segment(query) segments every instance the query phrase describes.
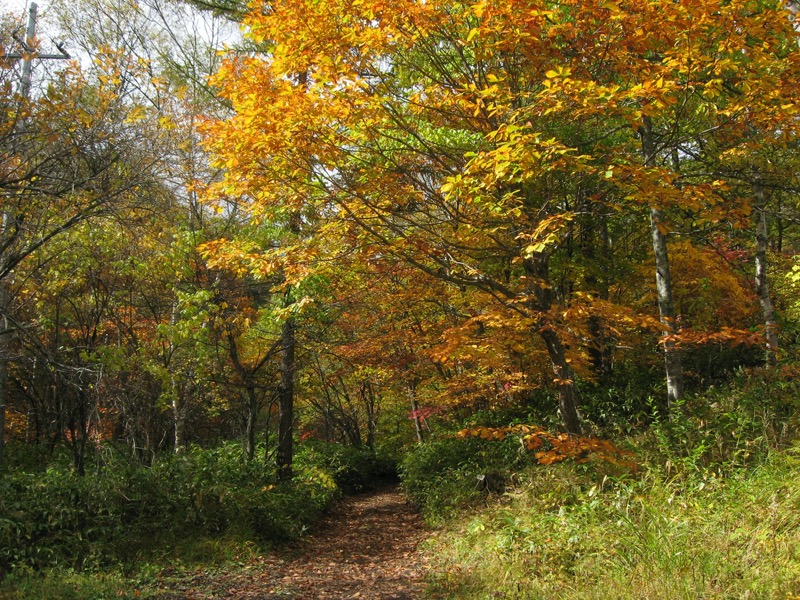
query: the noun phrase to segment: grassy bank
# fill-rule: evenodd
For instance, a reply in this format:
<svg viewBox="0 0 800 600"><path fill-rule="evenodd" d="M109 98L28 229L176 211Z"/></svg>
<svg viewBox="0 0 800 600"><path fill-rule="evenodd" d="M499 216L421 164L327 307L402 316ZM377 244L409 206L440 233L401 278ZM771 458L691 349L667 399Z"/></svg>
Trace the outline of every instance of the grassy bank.
<svg viewBox="0 0 800 600"><path fill-rule="evenodd" d="M671 421L652 423L647 430L617 441L632 451L639 469L624 470L594 459L584 464L568 461L543 467L519 449L519 440L489 441L451 439L442 443L445 453L422 448L405 460L406 488L438 531L426 549L434 572L429 593L435 598L601 599L800 598L800 447L791 441L795 429L796 384L747 375L725 389L713 389L677 408ZM503 493L480 493L475 488L475 475L491 469L501 474L506 484Z"/></svg>
<svg viewBox="0 0 800 600"><path fill-rule="evenodd" d="M775 453L758 466L721 478L679 480L653 470L633 478L605 478L598 481L573 465L563 465L533 474L500 499L490 499L487 506L448 523L436 536L428 550L435 559L434 597L446 598L646 598L650 599L703 598L789 598L800 592L800 455L795 450Z"/></svg>

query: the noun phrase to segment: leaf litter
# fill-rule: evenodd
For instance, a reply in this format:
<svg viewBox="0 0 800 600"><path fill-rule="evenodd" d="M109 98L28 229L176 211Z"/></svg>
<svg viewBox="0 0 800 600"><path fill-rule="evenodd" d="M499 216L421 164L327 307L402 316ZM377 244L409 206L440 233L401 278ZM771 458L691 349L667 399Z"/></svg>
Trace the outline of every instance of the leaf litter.
<svg viewBox="0 0 800 600"><path fill-rule="evenodd" d="M370 493L347 497L341 500L305 538L243 564L212 571L205 569L191 573L155 596L159 600L206 600L215 599L238 600L290 600L355 599L412 600L422 596L425 586L426 564L418 545L427 535L418 513L407 501L397 487L393 486Z"/></svg>

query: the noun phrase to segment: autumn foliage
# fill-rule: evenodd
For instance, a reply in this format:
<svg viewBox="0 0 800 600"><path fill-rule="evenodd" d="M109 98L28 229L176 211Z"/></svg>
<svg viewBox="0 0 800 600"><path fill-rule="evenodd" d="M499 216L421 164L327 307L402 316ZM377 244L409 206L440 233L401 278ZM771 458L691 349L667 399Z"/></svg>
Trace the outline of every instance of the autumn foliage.
<svg viewBox="0 0 800 600"><path fill-rule="evenodd" d="M556 412L565 433L497 427L464 432L493 440L516 434L540 463L593 457L622 465L628 460L612 443L582 435L620 422L641 428L671 415L685 395L719 382L740 367L791 361L797 314L789 272L797 249L796 160L800 59L795 25L782 4L756 1L568 0L425 0L330 2L281 0L239 7L244 44L211 54L193 71L172 56L149 56L135 35L117 46L100 24L82 39L92 65L69 64L28 102L3 87L1 198L0 281L9 295L0 353L7 358L8 435L69 446L79 471L90 448L111 438L147 461L159 453L241 436L246 460L254 460L259 444L290 463L295 435L376 449L385 435L397 448L462 426L472 416L508 411L510 421L550 422ZM133 5L125 8L133 22L145 16Z"/></svg>
<svg viewBox="0 0 800 600"><path fill-rule="evenodd" d="M537 463L541 465L548 465L568 459L571 459L578 463L585 463L595 459L633 470L638 469L631 452L622 449L610 441L588 436L576 436L562 433L554 434L536 426L524 425L514 425L500 428L486 427L474 427L461 430L456 435L461 438L474 437L485 440L502 441L511 436L518 437L523 448L527 451L533 452Z"/></svg>
<svg viewBox="0 0 800 600"><path fill-rule="evenodd" d="M504 395L515 401L544 385L554 391L565 428L579 434L577 379L595 380L623 358L620 348L640 348L637 336L662 331L661 345L669 352L705 344L764 344L751 330L759 319L756 299L744 278L713 249L724 223L739 231L748 227L753 182L779 177L780 168L760 158L764 144L788 148L796 132L798 64L795 32L782 7L769 5L754 11L750 3L579 2L397 2L319 3L285 0L251 12L244 22L251 39L269 50L266 55L231 57L213 80L237 113L208 126L207 141L226 177L209 188L211 196L246 197L258 219L299 218L305 234L253 258L252 272L268 273L284 265L294 273L346 272L352 291L370 287L369 272L381 271L380 262L416 269L414 293L434 288L455 317L450 321L427 312L416 317L429 339L417 341L413 353L435 360L446 402L496 402ZM670 241L678 316L655 315L654 266L633 240L648 210L658 214L657 233ZM391 301L375 300L372 309L390 322L398 312ZM432 368L404 377L438 380ZM405 283L398 280L390 295L402 298ZM643 144L653 147L654 155L643 157Z"/></svg>
<svg viewBox="0 0 800 600"><path fill-rule="evenodd" d="M252 0L122 1L55 2L52 11L80 60L47 63L48 39L22 40L18 23L5 18L0 38L0 443L0 572L20 563L81 569L97 547L126 564L143 555L127 535L129 521L144 541L157 528L176 538L194 530L211 536L238 530L265 541L291 538L341 490L360 490L399 471L409 496L446 514L458 501L476 499L475 475L558 479L622 473L625 487L641 468L702 473L704 485L749 462L760 448L786 447L794 434L800 330L800 178L800 24L795 3L761 0ZM62 533L70 539L39 564L37 541L57 547ZM549 561L534 539L525 568ZM605 542L591 560L617 560L616 548ZM572 541L557 545L577 573Z"/></svg>

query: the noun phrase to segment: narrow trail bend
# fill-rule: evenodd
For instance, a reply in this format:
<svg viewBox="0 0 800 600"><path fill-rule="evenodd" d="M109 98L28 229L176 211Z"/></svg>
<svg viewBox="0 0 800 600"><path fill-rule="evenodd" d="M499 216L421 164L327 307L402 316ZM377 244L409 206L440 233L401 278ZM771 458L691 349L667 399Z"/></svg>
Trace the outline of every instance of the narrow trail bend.
<svg viewBox="0 0 800 600"><path fill-rule="evenodd" d="M259 558L239 568L212 573L200 573L159 599L257 599L306 600L329 599L412 600L421 597L424 586L424 561L416 546L427 536L419 516L395 486L372 493L349 497L340 501L309 535L285 549Z"/></svg>

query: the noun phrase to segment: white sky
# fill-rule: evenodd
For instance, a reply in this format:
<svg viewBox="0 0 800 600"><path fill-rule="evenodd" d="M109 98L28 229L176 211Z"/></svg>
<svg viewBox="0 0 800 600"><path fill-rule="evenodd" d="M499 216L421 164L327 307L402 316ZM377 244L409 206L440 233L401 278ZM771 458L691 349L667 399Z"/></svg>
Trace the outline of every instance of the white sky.
<svg viewBox="0 0 800 600"><path fill-rule="evenodd" d="M52 31L54 28L48 26L48 6L52 0L0 0L0 12L9 13L20 20L23 28L27 22L29 5L35 1L38 7L37 16L37 36L41 40L40 52L55 51L48 35L48 30ZM217 27L221 28L212 35L208 19L211 17L207 14L200 15L199 11L195 20L189 18L189 22L177 24L176 32L180 30L182 25L196 31L203 38L214 35L215 39L213 43L220 45L226 43L234 44L241 40L241 33L237 25L223 20L217 20ZM80 6L82 0L65 0L66 4ZM70 43L68 38L66 48L70 51Z"/></svg>
<svg viewBox="0 0 800 600"><path fill-rule="evenodd" d="M27 19L27 12L29 4L29 0L0 0L0 8L3 12L10 13L17 17ZM38 11L40 15L46 10L47 4L47 0L37 0L36 3L38 6Z"/></svg>

